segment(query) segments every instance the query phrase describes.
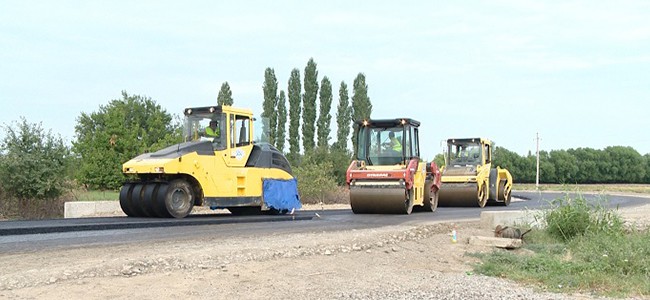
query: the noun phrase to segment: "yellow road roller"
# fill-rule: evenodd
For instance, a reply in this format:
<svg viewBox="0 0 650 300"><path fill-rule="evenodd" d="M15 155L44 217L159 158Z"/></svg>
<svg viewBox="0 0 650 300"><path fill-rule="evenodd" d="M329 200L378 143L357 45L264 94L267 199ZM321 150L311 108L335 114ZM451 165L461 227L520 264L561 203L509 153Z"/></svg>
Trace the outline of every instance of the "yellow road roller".
<svg viewBox="0 0 650 300"><path fill-rule="evenodd" d="M447 139L447 148L445 152L445 165L441 168L442 176L442 187L439 192L439 206L474 206L483 207L487 204L506 206L510 204L513 179L509 171L498 167L492 168L492 154L493 144L490 140L482 138Z"/></svg>
<svg viewBox="0 0 650 300"><path fill-rule="evenodd" d="M188 108L184 109L184 121L183 134L186 141L152 153L145 153L130 160L123 164L122 171L129 179L122 187L119 197L121 208L130 217L169 217L182 218L187 216L195 205L208 206L213 209L227 209L233 214L282 213L301 207L296 183L290 165L284 155L270 144L265 143L254 135L254 118L251 110L219 105L213 106ZM255 126L262 126L258 122Z"/></svg>
<svg viewBox="0 0 650 300"><path fill-rule="evenodd" d="M356 159L351 162L346 173L346 180L349 186L351 210L356 214L366 213L389 214L410 214L414 209L434 212L438 205L438 191L440 187L440 172L434 161L428 163L420 158L420 149L418 133L419 121L407 118L381 119L356 121L354 125L357 136L357 143L355 151Z"/></svg>

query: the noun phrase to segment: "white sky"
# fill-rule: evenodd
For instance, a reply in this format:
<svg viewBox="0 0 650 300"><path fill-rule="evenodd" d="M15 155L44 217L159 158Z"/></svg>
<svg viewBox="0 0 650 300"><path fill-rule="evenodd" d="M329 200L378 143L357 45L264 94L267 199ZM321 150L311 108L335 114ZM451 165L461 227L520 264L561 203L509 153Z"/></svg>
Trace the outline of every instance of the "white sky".
<svg viewBox="0 0 650 300"><path fill-rule="evenodd" d="M421 121L421 151L428 160L441 151L440 141L450 137L488 137L499 145L523 155L535 148L535 133L540 132L542 150L588 147L599 149L615 145L632 146L642 154L650 153L649 115L650 109L650 1L364 1L258 1L125 1L0 1L0 123L9 124L23 116L31 123L39 122L68 141L74 139L74 127L81 112L90 113L120 96L121 90L151 97L170 113L179 114L184 107L214 104L221 83L229 81L236 104L261 113L263 76L265 67L274 67L280 88L286 91L291 68L298 67L302 74L310 56L318 63L319 81L326 74L334 85L332 141L335 134L335 115L340 81L348 83L351 97L353 79L359 71L366 74L374 118L410 117Z"/></svg>

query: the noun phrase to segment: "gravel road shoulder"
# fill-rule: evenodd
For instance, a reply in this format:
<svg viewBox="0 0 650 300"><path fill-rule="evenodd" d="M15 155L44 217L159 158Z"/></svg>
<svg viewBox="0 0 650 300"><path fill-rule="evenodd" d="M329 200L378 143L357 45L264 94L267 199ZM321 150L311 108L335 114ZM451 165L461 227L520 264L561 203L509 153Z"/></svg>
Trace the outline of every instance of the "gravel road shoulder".
<svg viewBox="0 0 650 300"><path fill-rule="evenodd" d="M226 240L207 238L189 241L174 241L101 247L89 247L33 253L13 254L0 254L0 298L17 299L60 299L64 298L121 299L205 298L232 299L593 299L591 295L566 295L545 292L531 286L526 286L503 279L486 277L473 274L471 264L477 263L476 259L466 254L494 250L470 245L465 241L472 235L491 236L491 231L479 228L478 222L457 223L459 243L451 243L449 234L453 225L448 223L434 223L393 226L371 229L230 238ZM622 211L624 216L631 215L630 222L646 224L650 204Z"/></svg>

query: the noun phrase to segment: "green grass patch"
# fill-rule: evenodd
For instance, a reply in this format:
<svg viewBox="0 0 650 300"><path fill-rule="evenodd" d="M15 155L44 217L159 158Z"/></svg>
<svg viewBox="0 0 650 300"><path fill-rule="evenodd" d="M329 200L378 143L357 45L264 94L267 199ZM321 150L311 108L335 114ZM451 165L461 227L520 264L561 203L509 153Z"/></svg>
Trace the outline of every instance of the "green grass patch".
<svg viewBox="0 0 650 300"><path fill-rule="evenodd" d="M119 191L104 191L92 190L90 191L78 190L70 192L74 201L96 201L115 200L119 200Z"/></svg>
<svg viewBox="0 0 650 300"><path fill-rule="evenodd" d="M537 284L551 291L566 292L586 292L601 295L623 297L634 295L650 295L650 231L641 232L625 229L621 218L614 211L608 210L599 204L590 204L579 197L575 199L561 199L554 203L559 206L545 214L544 218L548 225L546 229L533 231L526 236L525 251L495 251L491 253L472 254L481 259L481 263L474 266L476 272L490 276L501 277L528 283Z"/></svg>
<svg viewBox="0 0 650 300"><path fill-rule="evenodd" d="M580 192L590 192L605 193L610 192L623 193L627 193L650 194L650 185L646 184L539 184L539 190L544 191ZM536 188L535 184L514 183L513 189L518 190L535 190Z"/></svg>

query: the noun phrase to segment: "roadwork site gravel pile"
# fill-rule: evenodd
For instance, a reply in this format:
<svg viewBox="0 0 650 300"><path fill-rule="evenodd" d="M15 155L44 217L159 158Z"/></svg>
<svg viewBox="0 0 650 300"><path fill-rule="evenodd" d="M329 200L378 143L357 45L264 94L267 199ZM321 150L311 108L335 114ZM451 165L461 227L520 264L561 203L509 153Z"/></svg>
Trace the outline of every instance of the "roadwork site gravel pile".
<svg viewBox="0 0 650 300"><path fill-rule="evenodd" d="M171 241L113 246L55 250L44 252L0 255L0 298L17 299L37 298L42 299L81 298L110 299L213 298L226 299L580 299L591 298L584 295L570 296L545 292L505 280L472 274L471 264L477 263L476 259L465 254L494 250L468 245L467 241L470 235L491 235L491 231L478 229L478 222L458 223L459 243L450 243L451 224L404 225L370 229L298 234L277 234L269 236L252 236L222 239L216 235L198 240Z"/></svg>

